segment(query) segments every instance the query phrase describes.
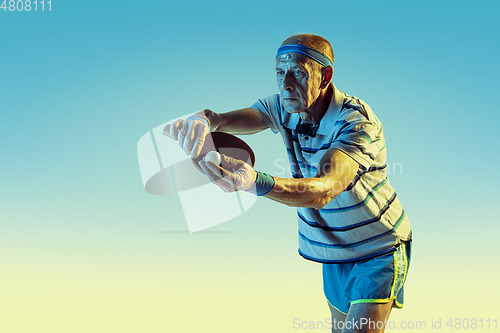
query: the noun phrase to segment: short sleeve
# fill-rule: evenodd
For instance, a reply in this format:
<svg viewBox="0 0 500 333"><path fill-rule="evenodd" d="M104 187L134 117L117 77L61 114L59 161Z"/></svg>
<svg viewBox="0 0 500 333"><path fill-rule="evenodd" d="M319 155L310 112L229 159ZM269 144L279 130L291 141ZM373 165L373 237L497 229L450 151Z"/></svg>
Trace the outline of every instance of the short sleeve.
<svg viewBox="0 0 500 333"><path fill-rule="evenodd" d="M381 124L367 120L363 117L359 117L363 119L355 119L350 121L344 120L344 125L333 142L330 148L334 148L340 150L352 158L365 169L368 169L375 160L380 150L384 140L382 136Z"/></svg>
<svg viewBox="0 0 500 333"><path fill-rule="evenodd" d="M251 106L252 109L258 112L272 131L275 135L279 130L280 123L279 118L281 110L281 105L279 99L279 95L274 95L260 100Z"/></svg>

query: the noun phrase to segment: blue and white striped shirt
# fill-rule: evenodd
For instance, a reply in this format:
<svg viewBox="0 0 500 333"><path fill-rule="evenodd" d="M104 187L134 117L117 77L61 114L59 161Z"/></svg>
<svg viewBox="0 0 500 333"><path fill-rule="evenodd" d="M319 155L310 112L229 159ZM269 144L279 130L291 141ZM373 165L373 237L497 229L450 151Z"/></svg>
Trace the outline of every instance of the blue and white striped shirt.
<svg viewBox="0 0 500 333"><path fill-rule="evenodd" d="M278 94L260 100L252 106L263 118L273 133L281 133L287 150L293 178L315 177L320 160L329 149L338 149L353 158L360 166L354 179L348 187L322 209L318 210L311 208L297 208L299 240L299 253L306 259L324 263L342 263L364 260L394 251L401 241L411 239L411 231L409 221L386 175L386 151L381 122L377 118L368 105L358 98L349 96L340 91L332 84L334 95L327 111L321 120L315 134L307 135L296 131L300 116L286 112Z"/></svg>

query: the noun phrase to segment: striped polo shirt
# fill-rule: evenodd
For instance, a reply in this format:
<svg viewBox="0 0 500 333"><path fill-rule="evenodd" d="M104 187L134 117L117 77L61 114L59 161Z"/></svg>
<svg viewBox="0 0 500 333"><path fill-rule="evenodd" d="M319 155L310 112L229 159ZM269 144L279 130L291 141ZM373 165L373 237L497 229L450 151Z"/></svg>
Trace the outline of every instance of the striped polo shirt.
<svg viewBox="0 0 500 333"><path fill-rule="evenodd" d="M252 106L262 117L273 132L281 134L287 150L293 178L315 177L318 164L325 153L330 149L338 149L351 157L360 165L354 179L342 193L328 203L322 210L297 207L299 243L299 252L305 259L325 263L344 263L364 260L395 251L401 240L411 240L410 223L386 174L386 150L381 123L366 103L359 99L348 95L338 90L332 83L334 95L328 109L317 128L312 131L303 130L299 114L288 113L282 105L279 94L260 100Z"/></svg>

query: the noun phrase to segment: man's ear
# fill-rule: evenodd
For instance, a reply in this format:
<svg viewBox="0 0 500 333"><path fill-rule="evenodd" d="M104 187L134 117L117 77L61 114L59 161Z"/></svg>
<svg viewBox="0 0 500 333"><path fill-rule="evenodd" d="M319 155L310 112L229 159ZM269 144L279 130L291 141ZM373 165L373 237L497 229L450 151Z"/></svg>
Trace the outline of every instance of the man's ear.
<svg viewBox="0 0 500 333"><path fill-rule="evenodd" d="M326 88L330 83L333 77L334 70L332 66L328 66L323 69L321 86L319 87L322 89Z"/></svg>

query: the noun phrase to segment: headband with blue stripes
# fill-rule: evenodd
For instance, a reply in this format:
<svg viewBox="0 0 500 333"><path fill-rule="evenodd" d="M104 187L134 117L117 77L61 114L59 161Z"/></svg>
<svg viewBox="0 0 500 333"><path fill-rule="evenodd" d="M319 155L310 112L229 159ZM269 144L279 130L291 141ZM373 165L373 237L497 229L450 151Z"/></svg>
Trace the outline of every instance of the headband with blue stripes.
<svg viewBox="0 0 500 333"><path fill-rule="evenodd" d="M332 66L332 61L322 53L316 50L303 45L298 45L295 44L291 45L284 45L279 48L275 59L280 55L284 53L298 53L306 56L314 60L324 66Z"/></svg>

